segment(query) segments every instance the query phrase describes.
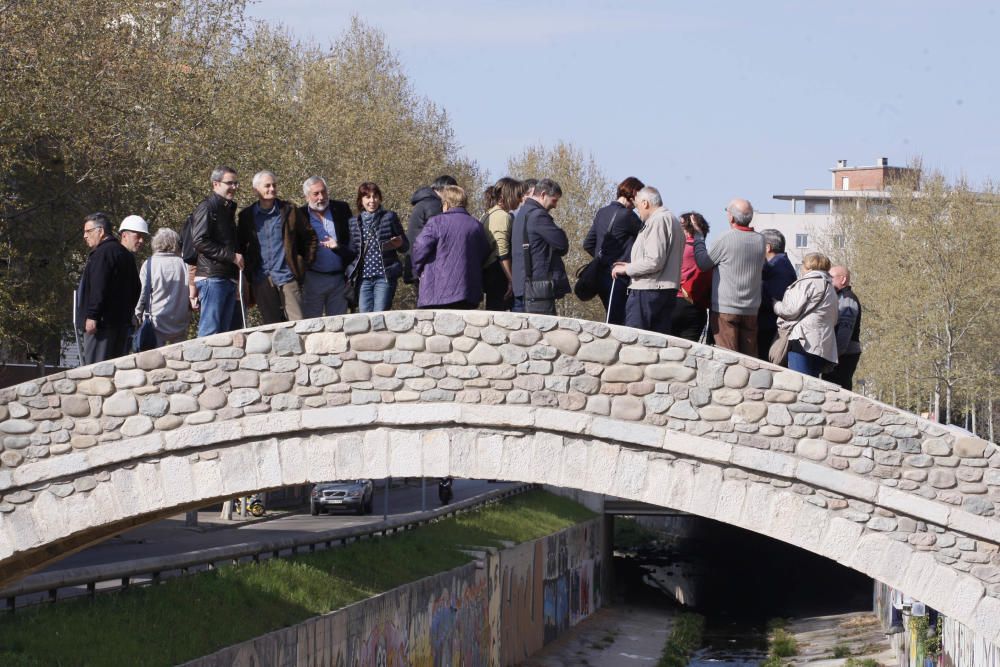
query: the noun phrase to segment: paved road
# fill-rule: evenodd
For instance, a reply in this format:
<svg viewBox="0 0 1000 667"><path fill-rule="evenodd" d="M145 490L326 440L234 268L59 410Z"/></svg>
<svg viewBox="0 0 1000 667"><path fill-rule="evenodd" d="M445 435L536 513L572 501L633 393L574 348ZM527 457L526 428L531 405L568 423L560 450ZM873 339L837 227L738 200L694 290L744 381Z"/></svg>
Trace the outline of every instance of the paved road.
<svg viewBox="0 0 1000 667"><path fill-rule="evenodd" d="M383 489L377 488L374 495L373 514L366 516L358 516L350 513L310 515L307 508L300 508L291 513L283 512L276 518L269 520L248 520L238 519L228 522L220 518L217 511L199 511L199 529L184 528L184 514L134 529L68 557L49 567L47 571L51 571L125 561L149 557L183 553L207 548L262 541L337 528L380 523L382 519L385 498ZM389 496L389 516L417 514L421 511L421 487L416 486L392 487ZM454 487L456 501L502 488L509 485L478 480L455 480ZM439 507L436 483L428 479L426 490L426 508L430 510Z"/></svg>

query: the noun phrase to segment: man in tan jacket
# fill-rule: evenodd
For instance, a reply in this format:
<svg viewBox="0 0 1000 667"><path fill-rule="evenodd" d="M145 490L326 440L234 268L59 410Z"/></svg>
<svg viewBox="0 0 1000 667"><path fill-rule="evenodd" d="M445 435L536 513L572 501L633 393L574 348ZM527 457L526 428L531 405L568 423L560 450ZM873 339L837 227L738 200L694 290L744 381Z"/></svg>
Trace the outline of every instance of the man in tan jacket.
<svg viewBox="0 0 1000 667"><path fill-rule="evenodd" d="M616 262L612 268L612 277L629 276L631 280L626 307L625 326L666 334L670 334L671 318L679 285L685 238L679 219L663 205L660 194L657 189L647 186L640 190L635 196L635 210L643 225L631 249L630 262Z"/></svg>

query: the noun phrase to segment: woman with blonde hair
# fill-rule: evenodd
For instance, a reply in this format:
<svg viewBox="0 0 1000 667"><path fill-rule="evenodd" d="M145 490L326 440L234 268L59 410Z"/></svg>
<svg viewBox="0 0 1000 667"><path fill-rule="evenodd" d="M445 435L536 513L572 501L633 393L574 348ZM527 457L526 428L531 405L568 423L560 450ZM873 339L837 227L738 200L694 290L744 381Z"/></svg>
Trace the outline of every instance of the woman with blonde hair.
<svg viewBox="0 0 1000 667"><path fill-rule="evenodd" d="M782 299L774 302L773 310L778 317L778 329L788 329L788 368L817 378L826 365L836 363L838 359L835 329L838 319L838 299L829 274L831 263L827 256L817 253L810 253L804 257L802 268L804 274L786 289Z"/></svg>
<svg viewBox="0 0 1000 667"><path fill-rule="evenodd" d="M188 293L188 268L180 256L181 242L179 234L170 228L160 228L152 238L153 255L144 262L139 272L141 283L140 298L135 311L136 318L141 322L145 314L149 314L152 320L158 347L186 339L190 316L190 307Z"/></svg>

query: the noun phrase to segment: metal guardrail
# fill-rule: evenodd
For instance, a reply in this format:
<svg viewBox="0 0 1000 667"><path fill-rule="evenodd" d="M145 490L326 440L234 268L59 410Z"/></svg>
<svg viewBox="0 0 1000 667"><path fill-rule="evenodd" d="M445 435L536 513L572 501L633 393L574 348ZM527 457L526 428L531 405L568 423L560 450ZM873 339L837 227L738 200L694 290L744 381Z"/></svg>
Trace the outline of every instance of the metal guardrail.
<svg viewBox="0 0 1000 667"><path fill-rule="evenodd" d="M161 582L166 574L177 572L183 575L199 568L214 569L221 563L238 565L246 557L257 563L264 557L293 556L303 552L315 552L320 545L328 549L375 536L384 536L411 529L517 495L537 487L535 484L521 484L423 512L416 519L400 517L373 524L335 529L263 542L251 542L163 556L159 556L32 575L0 591L0 598L5 599L7 613L15 612L18 597L46 593L49 603L78 597L85 593L59 598L59 590L86 586L86 596L96 596L98 584L119 581L119 585L101 592L112 592L126 589L133 585L155 585ZM146 576L147 581L135 581Z"/></svg>

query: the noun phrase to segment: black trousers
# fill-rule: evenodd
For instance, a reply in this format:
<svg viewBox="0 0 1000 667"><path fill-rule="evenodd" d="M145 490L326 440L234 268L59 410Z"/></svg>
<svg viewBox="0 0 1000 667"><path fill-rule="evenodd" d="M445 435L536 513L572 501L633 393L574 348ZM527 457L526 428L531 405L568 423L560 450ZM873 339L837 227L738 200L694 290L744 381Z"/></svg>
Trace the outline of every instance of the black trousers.
<svg viewBox="0 0 1000 667"><path fill-rule="evenodd" d="M505 273L498 259L483 270L483 285L485 297L485 310L492 311L507 311L511 309L513 299L504 299L509 284Z"/></svg>
<svg viewBox="0 0 1000 667"><path fill-rule="evenodd" d="M671 334L675 336L695 342L699 341L707 323L708 313L707 308L699 308L686 299L678 298L674 306L672 317Z"/></svg>
<svg viewBox="0 0 1000 667"><path fill-rule="evenodd" d="M82 352L84 366L123 356L128 353L129 341L129 332L131 328L127 323L116 327L98 327L94 334L85 333Z"/></svg>
<svg viewBox="0 0 1000 667"><path fill-rule="evenodd" d="M853 376L857 368L861 354L853 354L840 357L836 366L832 371L822 374L822 379L836 384L849 391L853 391Z"/></svg>
<svg viewBox="0 0 1000 667"><path fill-rule="evenodd" d="M670 334L673 309L676 301L677 289L652 290L630 289L628 293L628 299L626 304L625 325L631 327L664 334Z"/></svg>

